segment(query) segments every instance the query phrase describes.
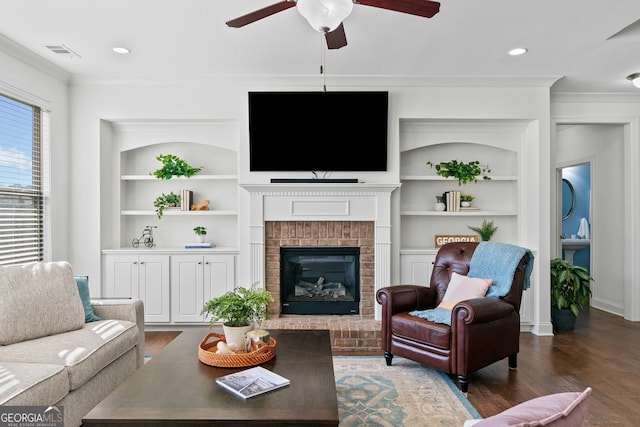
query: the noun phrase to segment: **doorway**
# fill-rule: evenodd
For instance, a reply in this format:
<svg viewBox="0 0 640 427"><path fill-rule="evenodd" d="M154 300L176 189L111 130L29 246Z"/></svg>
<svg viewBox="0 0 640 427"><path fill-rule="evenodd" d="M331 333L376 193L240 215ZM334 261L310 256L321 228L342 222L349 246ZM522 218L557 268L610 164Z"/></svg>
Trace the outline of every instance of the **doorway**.
<svg viewBox="0 0 640 427"><path fill-rule="evenodd" d="M625 124L581 124L563 124L556 127L555 163L557 174L556 188L557 212L555 219L557 232L558 256L562 256L562 234L569 235L578 234L580 220L584 217L588 221L590 241L589 251L583 249L575 251L576 262L584 262L585 252L589 252L589 260L588 269L595 280L592 284L592 306L621 316L625 315L626 267L626 238L625 221L627 214L627 198L625 194L629 191L625 177ZM590 187L590 197L583 198L583 214L573 213L566 220L562 221L561 202L560 194L564 169L589 164ZM572 182L574 189L578 185L574 176ZM576 204L579 197L576 192Z"/></svg>
<svg viewBox="0 0 640 427"><path fill-rule="evenodd" d="M561 237L562 257L574 265L581 266L590 271L591 243L591 162L561 168L561 175L562 179L561 192L562 207L561 212Z"/></svg>

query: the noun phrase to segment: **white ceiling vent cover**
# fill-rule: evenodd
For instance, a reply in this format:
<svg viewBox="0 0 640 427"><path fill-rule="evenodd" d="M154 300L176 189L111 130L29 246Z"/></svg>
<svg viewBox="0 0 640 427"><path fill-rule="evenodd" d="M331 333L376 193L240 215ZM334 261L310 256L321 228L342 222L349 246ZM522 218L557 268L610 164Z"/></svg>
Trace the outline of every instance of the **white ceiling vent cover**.
<svg viewBox="0 0 640 427"><path fill-rule="evenodd" d="M46 45L45 47L54 53L58 55L62 55L67 56L72 58L75 57L80 58L80 55L79 55L64 44L60 44L58 45Z"/></svg>

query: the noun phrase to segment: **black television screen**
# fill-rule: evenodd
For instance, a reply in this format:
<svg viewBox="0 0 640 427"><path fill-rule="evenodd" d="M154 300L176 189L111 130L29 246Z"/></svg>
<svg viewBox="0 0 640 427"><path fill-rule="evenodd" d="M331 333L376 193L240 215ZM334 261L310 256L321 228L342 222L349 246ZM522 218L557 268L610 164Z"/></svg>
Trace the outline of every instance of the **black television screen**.
<svg viewBox="0 0 640 427"><path fill-rule="evenodd" d="M388 92L374 91L359 92L249 92L249 125L250 171L319 171L323 172L340 171L387 171L387 159Z"/></svg>

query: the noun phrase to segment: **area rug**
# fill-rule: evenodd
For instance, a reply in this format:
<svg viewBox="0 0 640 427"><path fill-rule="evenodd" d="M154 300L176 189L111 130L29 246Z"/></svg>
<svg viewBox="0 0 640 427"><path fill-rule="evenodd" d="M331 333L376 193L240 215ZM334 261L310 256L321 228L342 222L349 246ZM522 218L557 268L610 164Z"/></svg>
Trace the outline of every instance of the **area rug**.
<svg viewBox="0 0 640 427"><path fill-rule="evenodd" d="M392 365L387 367L383 356L334 356L333 359L339 409L340 427L357 427L442 426L462 426L465 420L482 417L447 375L441 372L404 358L394 357Z"/></svg>

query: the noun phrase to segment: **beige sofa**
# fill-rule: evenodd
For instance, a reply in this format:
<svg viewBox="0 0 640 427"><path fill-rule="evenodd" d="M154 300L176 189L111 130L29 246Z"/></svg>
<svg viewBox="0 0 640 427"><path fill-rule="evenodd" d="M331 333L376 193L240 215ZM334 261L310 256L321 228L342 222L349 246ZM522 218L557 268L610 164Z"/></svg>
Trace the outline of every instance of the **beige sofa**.
<svg viewBox="0 0 640 427"><path fill-rule="evenodd" d="M62 408L65 426L79 426L83 416L144 363L144 310L141 300L106 300L88 301L88 288L84 293L76 282L70 264L63 262L43 262L22 266L0 267L0 406L54 406ZM86 322L92 309L101 320Z"/></svg>

